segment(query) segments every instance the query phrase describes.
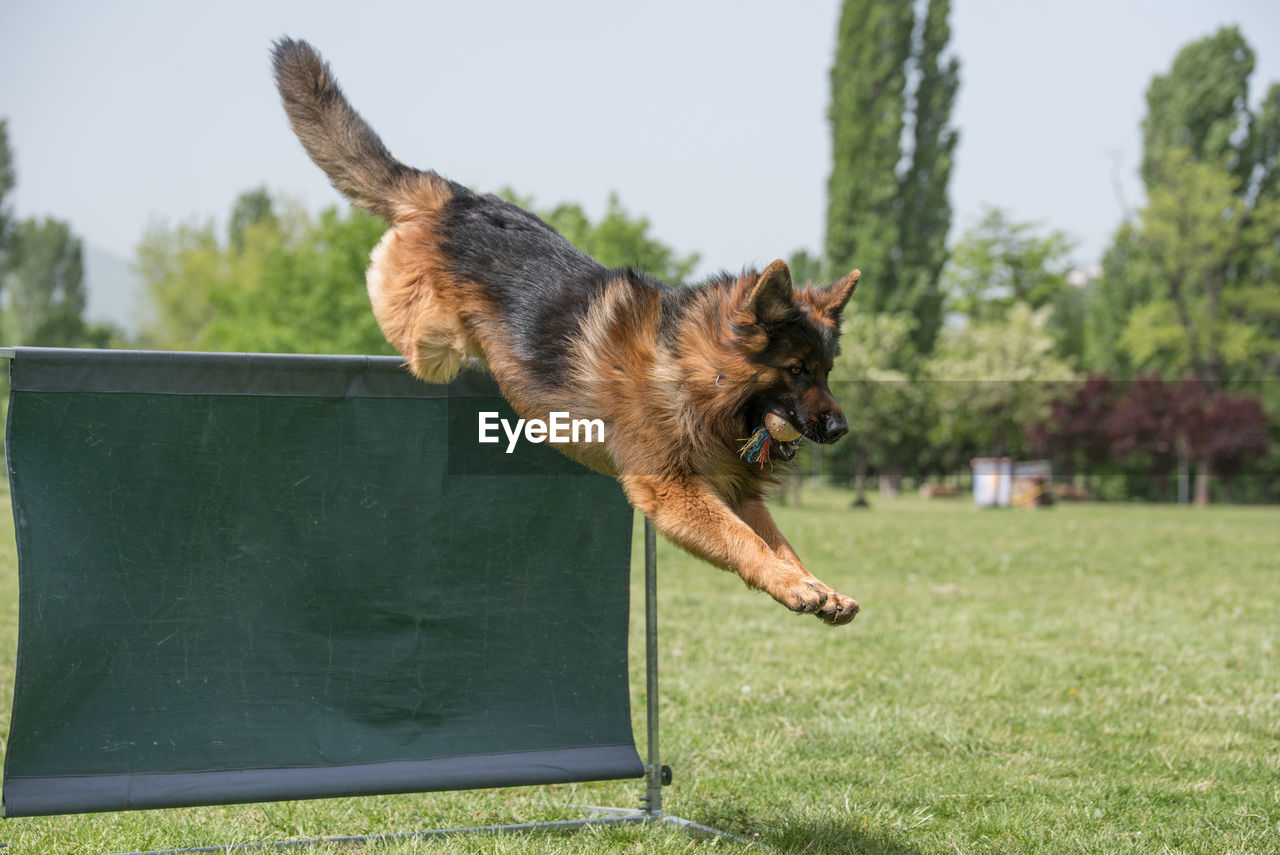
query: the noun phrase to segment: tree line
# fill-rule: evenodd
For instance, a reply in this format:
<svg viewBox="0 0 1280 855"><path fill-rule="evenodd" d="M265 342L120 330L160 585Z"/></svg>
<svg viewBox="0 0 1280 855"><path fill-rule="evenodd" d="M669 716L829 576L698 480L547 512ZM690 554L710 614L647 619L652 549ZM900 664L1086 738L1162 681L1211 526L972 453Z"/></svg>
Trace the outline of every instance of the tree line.
<svg viewBox="0 0 1280 855"><path fill-rule="evenodd" d="M1185 46L1149 85L1142 124L1144 205L1121 222L1096 277L1079 275L1071 235L1043 224L1019 221L995 206L951 241L950 173L960 132L951 118L962 69L949 47L949 0L845 0L830 75L829 123L834 145L823 248L796 250L789 256L797 280L826 281L859 266L865 282L846 324L835 384L852 428L850 438L813 463L841 483L938 478L965 471L972 456L1050 457L1064 476L1087 477L1114 497L1165 497L1171 471L1198 469L1198 497L1208 501L1214 474L1219 497L1280 500L1280 337L1280 85L1272 83L1257 101L1249 98L1256 56L1240 31L1230 26ZM354 209L333 207L314 213L261 187L240 194L221 229L209 218L148 227L135 253L149 311L134 339L85 322L80 241L64 222L17 220L3 201L16 180L4 124L0 122L0 328L7 343L291 352L390 352L368 310L360 281L383 224ZM629 213L615 195L595 221L576 203L543 208L507 189L507 197L535 211L581 249L609 266L634 265L676 286L688 280L699 260L656 239L646 218Z"/></svg>
<svg viewBox="0 0 1280 855"><path fill-rule="evenodd" d="M1075 269L1070 235L992 208L953 242L936 270L920 260L935 257L909 245L911 233L934 235L950 226L944 188L919 182L921 153L933 158L928 177L946 176L957 132L949 126L959 67L945 56L947 2L916 4L850 0L844 4L831 86L833 154L825 254L826 270L862 265L868 291L848 319L837 376L852 378L845 393L854 441L828 454L823 470L861 485L874 473L890 491L904 474L918 481L964 471L972 456L1049 457L1062 475L1115 498L1166 498L1174 475L1195 470L1196 499L1280 500L1280 176L1280 84L1271 83L1257 101L1249 96L1257 56L1239 29L1229 26L1185 46L1148 87L1142 127L1144 204L1119 225L1096 278ZM819 269L807 252L797 258Z"/></svg>

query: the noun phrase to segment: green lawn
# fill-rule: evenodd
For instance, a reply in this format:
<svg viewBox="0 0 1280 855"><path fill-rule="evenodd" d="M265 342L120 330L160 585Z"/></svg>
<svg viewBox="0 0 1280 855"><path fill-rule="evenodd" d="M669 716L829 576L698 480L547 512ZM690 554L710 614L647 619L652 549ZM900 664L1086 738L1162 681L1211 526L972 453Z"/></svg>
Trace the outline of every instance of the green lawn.
<svg viewBox="0 0 1280 855"><path fill-rule="evenodd" d="M968 502L876 502L873 511L849 511L845 494L810 489L804 509L780 508L779 523L819 577L860 600L864 609L853 625L831 630L810 617L794 616L731 577L660 544L663 755L676 777L664 796L668 812L763 842L783 853L1253 853L1280 852L1280 510L1087 505L1032 511L977 511ZM644 787L633 782L0 821L0 838L13 854L107 852L565 818L580 804L634 806ZM552 835L403 841L368 845L368 853L449 852L591 853L752 851L736 844L701 842L661 829L625 828ZM16 631L16 573L7 500L0 501L0 732L6 732ZM633 638L633 707L638 738L643 738L643 652L637 536Z"/></svg>

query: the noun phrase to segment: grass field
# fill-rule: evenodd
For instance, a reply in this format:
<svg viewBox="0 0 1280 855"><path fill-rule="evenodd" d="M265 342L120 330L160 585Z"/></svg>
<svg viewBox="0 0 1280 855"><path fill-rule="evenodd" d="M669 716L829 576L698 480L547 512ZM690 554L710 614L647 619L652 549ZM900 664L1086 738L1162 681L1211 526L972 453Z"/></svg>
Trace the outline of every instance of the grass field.
<svg viewBox="0 0 1280 855"><path fill-rule="evenodd" d="M810 489L804 509L780 508L779 523L818 575L862 602L863 612L851 626L830 630L811 617L793 616L732 578L660 544L663 758L676 772L664 794L667 812L757 840L782 853L1280 853L1280 509L1079 505L1039 511L977 511L966 502L877 502L871 511L849 511L845 494ZM640 781L616 783L0 821L9 854L111 852L567 818L582 804L633 806L644 790ZM613 828L558 834L370 843L365 852L590 853L754 851L726 840L700 842L660 828ZM7 500L0 501L0 733L7 730L16 630L16 572ZM633 639L633 710L638 738L643 738L642 608L637 534ZM304 851L347 852L336 845Z"/></svg>

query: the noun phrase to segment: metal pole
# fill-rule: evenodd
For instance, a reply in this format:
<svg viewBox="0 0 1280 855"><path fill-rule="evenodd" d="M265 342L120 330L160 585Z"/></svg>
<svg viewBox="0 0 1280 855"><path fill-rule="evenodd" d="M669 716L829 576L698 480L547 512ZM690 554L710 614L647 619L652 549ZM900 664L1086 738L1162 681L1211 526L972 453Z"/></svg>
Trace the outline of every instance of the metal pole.
<svg viewBox="0 0 1280 855"><path fill-rule="evenodd" d="M656 533L650 521L646 516L644 530L645 588L646 674L647 728L647 788L644 813L653 818L662 817L662 768L659 750L659 713L657 607Z"/></svg>

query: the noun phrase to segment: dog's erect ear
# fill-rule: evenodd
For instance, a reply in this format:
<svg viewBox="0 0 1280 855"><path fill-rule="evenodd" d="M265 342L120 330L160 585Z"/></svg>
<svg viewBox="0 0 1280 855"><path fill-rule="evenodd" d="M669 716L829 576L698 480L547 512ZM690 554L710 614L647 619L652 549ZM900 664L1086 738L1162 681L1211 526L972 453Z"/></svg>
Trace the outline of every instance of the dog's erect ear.
<svg viewBox="0 0 1280 855"><path fill-rule="evenodd" d="M856 290L861 276L860 270L854 270L849 275L820 292L820 310L823 315L831 319L838 324L840 320L842 311Z"/></svg>
<svg viewBox="0 0 1280 855"><path fill-rule="evenodd" d="M739 307L759 322L766 323L781 320L795 310L794 293L790 271L784 260L777 260L768 266L753 285L748 288Z"/></svg>

